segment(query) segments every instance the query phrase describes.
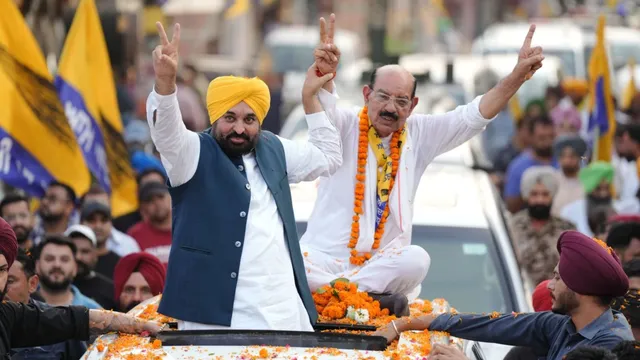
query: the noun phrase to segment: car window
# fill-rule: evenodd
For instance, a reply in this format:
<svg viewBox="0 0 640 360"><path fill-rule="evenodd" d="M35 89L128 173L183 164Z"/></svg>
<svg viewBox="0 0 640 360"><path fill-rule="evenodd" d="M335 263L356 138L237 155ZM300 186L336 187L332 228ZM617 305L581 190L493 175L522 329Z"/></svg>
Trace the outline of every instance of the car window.
<svg viewBox="0 0 640 360"><path fill-rule="evenodd" d="M283 44L279 44L277 45L270 45L268 49L272 58L272 63L274 66L274 71L278 73L295 72L301 72L306 73L309 67L314 61L313 53L316 46L309 46L298 44L293 45ZM342 64L346 61L342 59L338 66L338 70L340 70Z"/></svg>
<svg viewBox="0 0 640 360"><path fill-rule="evenodd" d="M564 75L571 77L576 77L576 60L574 52L567 50L549 49L545 48L544 51L545 55L554 56L560 59L562 66L562 70ZM485 55L498 54L516 54L518 50L508 49L486 49L484 52Z"/></svg>
<svg viewBox="0 0 640 360"><path fill-rule="evenodd" d="M610 43L610 50L612 59L611 64L617 68L627 64L630 58L634 59L636 63L640 63L640 47L638 44L630 43Z"/></svg>
<svg viewBox="0 0 640 360"><path fill-rule="evenodd" d="M442 227L432 226L413 226L412 244L420 246L427 250L431 258L431 264L428 275L423 282L420 298L427 299L444 298L460 312L468 312L487 313L495 311L503 313L515 311L515 302L511 294L508 276L505 276L507 270L500 258L491 232L487 229ZM306 229L306 222L298 222L298 232L301 236Z"/></svg>

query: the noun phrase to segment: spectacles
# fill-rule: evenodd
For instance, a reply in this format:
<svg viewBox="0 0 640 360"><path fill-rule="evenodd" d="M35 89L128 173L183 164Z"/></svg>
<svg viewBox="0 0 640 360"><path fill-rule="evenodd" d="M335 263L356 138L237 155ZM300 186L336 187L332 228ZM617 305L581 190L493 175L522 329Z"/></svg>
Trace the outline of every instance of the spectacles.
<svg viewBox="0 0 640 360"><path fill-rule="evenodd" d="M410 99L404 98L400 98L389 95L378 91L374 91L375 95L374 96L375 100L382 104L386 104L393 100L395 106L400 109L406 109L410 107L411 103Z"/></svg>

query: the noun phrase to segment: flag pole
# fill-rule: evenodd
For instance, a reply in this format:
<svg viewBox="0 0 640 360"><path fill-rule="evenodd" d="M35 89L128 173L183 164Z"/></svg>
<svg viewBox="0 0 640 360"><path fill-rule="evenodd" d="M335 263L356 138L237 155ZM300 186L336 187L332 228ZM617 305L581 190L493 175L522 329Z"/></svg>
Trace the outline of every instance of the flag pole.
<svg viewBox="0 0 640 360"><path fill-rule="evenodd" d="M600 130L598 126L596 126L593 131L593 146L592 157L591 162L597 161L599 152L598 145L599 141L598 141L600 133Z"/></svg>

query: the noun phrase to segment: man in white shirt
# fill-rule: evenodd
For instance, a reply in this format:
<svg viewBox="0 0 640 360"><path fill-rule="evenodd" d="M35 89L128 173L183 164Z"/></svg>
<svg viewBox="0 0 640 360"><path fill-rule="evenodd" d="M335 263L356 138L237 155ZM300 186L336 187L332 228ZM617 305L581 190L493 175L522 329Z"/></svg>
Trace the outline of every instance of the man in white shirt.
<svg viewBox="0 0 640 360"><path fill-rule="evenodd" d="M330 176L342 162L340 136L322 109L316 94L332 76L316 77L311 67L301 93L309 127L310 142L296 142L280 138L270 132L261 130L261 124L269 108L270 98L267 85L259 78L219 77L211 81L207 94L207 107L212 128L201 133L188 131L182 120L176 94L176 72L178 60L179 25L175 26L172 42L168 40L162 26L158 23L162 43L154 51L155 86L147 101L147 117L153 141L159 152L169 179L173 210L172 243L164 291L158 312L179 320L179 328L184 330L207 329L223 327L238 329L311 331L318 315L307 282L294 219L289 183L313 180L320 176Z"/></svg>
<svg viewBox="0 0 640 360"><path fill-rule="evenodd" d="M374 71L370 84L363 86L365 109L347 110L336 107L337 96L333 81L327 83L319 93L320 102L340 133L343 146L343 164L334 175L320 180L317 201L301 243L305 256L308 282L313 291L337 278L346 278L359 284L359 288L380 300L381 306L398 315L408 314L407 295L417 293L430 265L430 257L423 248L410 245L414 195L421 177L428 164L438 155L456 147L482 131L489 122L503 109L522 84L542 66L543 55L540 47L531 48L531 40L536 27L532 25L526 37L513 72L485 94L469 104L442 115L411 115L418 102L415 77L396 64L384 66ZM318 75L336 72L340 53L333 41L335 16L331 15L328 31L323 18L320 22L321 44L314 52Z"/></svg>

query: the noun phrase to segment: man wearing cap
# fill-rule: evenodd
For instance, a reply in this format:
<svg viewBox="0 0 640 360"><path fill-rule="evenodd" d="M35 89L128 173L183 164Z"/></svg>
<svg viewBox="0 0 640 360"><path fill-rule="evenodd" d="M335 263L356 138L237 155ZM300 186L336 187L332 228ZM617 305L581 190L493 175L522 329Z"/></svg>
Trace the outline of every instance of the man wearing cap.
<svg viewBox="0 0 640 360"><path fill-rule="evenodd" d="M152 137L168 175L173 208L173 238L165 288L159 308L160 313L180 320L178 327L184 330L215 328L312 331L318 315L310 293L298 238L289 184L331 175L342 165L341 138L319 103L316 93L333 75L316 76L314 64L309 68L302 92L302 102L306 114L310 138L308 142L286 140L260 128L269 109L270 97L267 85L261 79L224 76L216 78L210 83L207 95L207 107L212 129L199 133L188 131L182 121L176 97L176 76L180 27L176 23L173 38L170 42L162 26L158 24L162 44L154 50L155 86L147 101L147 115Z"/></svg>
<svg viewBox="0 0 640 360"><path fill-rule="evenodd" d="M72 226L64 233L75 245L77 250L76 254L77 272L73 284L79 289L81 293L96 301L105 309L116 309L113 297L113 282L105 276L95 271L96 264L98 263L98 256L96 248L97 241L95 234L92 229L85 225L77 224Z"/></svg>
<svg viewBox="0 0 640 360"><path fill-rule="evenodd" d="M142 302L147 300L162 293L164 286L166 275L165 267L156 257L148 253L142 252L131 254L122 258L117 265L114 274L114 292L112 295L118 304L118 309L123 312L127 312Z"/></svg>
<svg viewBox="0 0 640 360"><path fill-rule="evenodd" d="M84 203L81 212L81 224L88 226L93 231L96 241L96 251L98 258L95 267L95 271L103 275L109 279L113 279L113 272L117 263L121 257L107 247L107 242L111 233L111 211L110 206L101 202L94 201Z"/></svg>
<svg viewBox="0 0 640 360"><path fill-rule="evenodd" d="M72 339L87 341L90 334L101 334L111 332L139 333L146 332L154 335L163 328L159 323L136 318L115 312L108 312L100 310L90 310L82 306L75 306L49 307L41 308L33 304L26 304L10 301L0 301L0 358L7 359L12 348L22 348L53 344ZM18 246L15 234L8 223L0 218L0 300L2 300L7 290L8 282L8 270L12 267L17 256Z"/></svg>
<svg viewBox="0 0 640 360"><path fill-rule="evenodd" d="M623 265L635 258L640 258L640 222L631 221L633 222L622 222L613 224L608 232L606 240L607 244L612 247L620 259Z"/></svg>
<svg viewBox="0 0 640 360"><path fill-rule="evenodd" d="M565 135L556 138L553 148L553 152L558 161L561 170L558 181L558 189L551 209L551 213L556 216L560 216L560 212L563 207L568 204L581 199L585 197L584 187L578 178L578 174L581 168L582 160L586 154L587 148L586 142L579 135Z"/></svg>
<svg viewBox="0 0 640 360"><path fill-rule="evenodd" d="M106 243L106 247L121 257L125 256L131 253L139 252L140 248L136 240L130 236L120 231L114 225L115 220L110 217L100 218L101 221L95 226L100 228L100 230L95 229L96 233L104 233L107 238ZM93 184L83 196L81 200L81 207L86 203L95 202L100 202L108 206L110 210L111 202L110 196L99 184Z"/></svg>
<svg viewBox="0 0 640 360"><path fill-rule="evenodd" d="M617 298L611 307L622 312L627 319L632 329L635 340L640 341L640 258L636 258L625 264L623 268L629 279L630 286L626 296Z"/></svg>
<svg viewBox="0 0 640 360"><path fill-rule="evenodd" d="M150 253L155 256L164 264L168 264L172 241L172 216L171 197L167 186L163 183L152 181L139 187L139 209L142 219L128 231L128 235L134 238L138 243L141 250Z"/></svg>
<svg viewBox="0 0 640 360"><path fill-rule="evenodd" d="M560 360L574 348L587 345L611 349L623 340L633 340L633 336L629 325L625 318L609 307L614 297L624 296L629 287L629 281L616 255L604 242L596 240L576 231L567 231L560 236L557 246L560 258L554 277L548 285L552 298L552 312L499 315L460 314L426 315L411 319L403 318L392 322L375 333L386 337L390 341L398 337L400 332L408 330L427 330L448 332L453 336L474 341L531 347L536 353L545 354L547 359Z"/></svg>

